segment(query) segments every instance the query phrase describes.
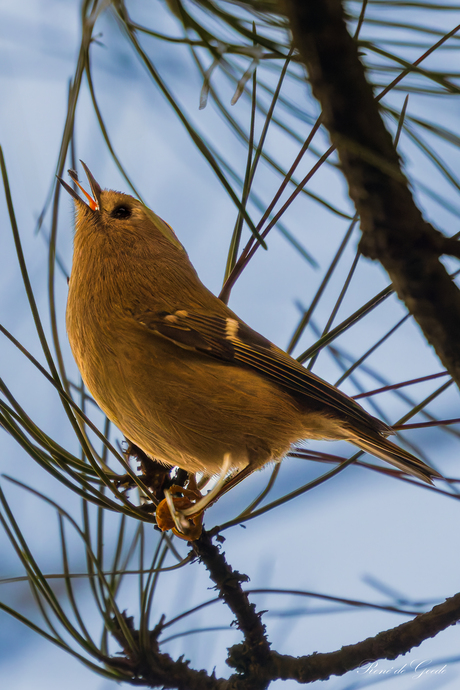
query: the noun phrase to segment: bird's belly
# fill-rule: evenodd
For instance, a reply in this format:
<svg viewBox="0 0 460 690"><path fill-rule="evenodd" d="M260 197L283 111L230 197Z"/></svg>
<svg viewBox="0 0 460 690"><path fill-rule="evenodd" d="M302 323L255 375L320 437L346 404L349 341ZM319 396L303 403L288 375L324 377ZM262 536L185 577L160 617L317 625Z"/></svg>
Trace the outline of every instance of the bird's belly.
<svg viewBox="0 0 460 690"><path fill-rule="evenodd" d="M233 467L240 469L250 464L254 469L272 461L281 461L293 443L303 439L344 438L339 420L330 418L321 411L309 410L289 393L251 368L225 362L182 349L179 357L171 344L159 338L139 340L139 333L122 332L117 340L112 333L120 333L120 328L112 328L110 338L101 330L89 349L72 349L86 386L104 412L126 437L150 456L169 466L178 466L191 472L219 473L225 454L230 452ZM89 350L93 354L90 360L86 354Z"/></svg>
<svg viewBox="0 0 460 690"><path fill-rule="evenodd" d="M268 462L280 460L303 434L303 413L292 397L252 370L193 354L167 360L160 356L129 366L132 361L127 353L112 357L107 352L97 366L88 367L80 366L86 385L101 408L126 437L150 456L167 465L175 465L192 472L219 473L225 454L230 452L233 467L241 469L249 464L255 468ZM108 373L111 381L118 383L108 390L106 384Z"/></svg>

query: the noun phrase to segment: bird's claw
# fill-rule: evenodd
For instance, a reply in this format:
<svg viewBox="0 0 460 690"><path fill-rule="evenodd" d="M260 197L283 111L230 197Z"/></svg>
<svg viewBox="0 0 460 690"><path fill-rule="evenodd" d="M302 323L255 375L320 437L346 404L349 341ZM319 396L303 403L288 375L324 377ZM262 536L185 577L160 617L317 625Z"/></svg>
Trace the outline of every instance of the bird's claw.
<svg viewBox="0 0 460 690"><path fill-rule="evenodd" d="M221 492L226 482L226 477L231 466L231 455L226 453L219 478L212 490L203 496L197 488L191 488L187 489L174 485L164 491L165 498L158 506L156 512L157 525L163 531L171 529L175 535L188 541L193 541L199 538L202 531L203 513ZM172 496L180 492L181 496ZM193 482L194 487L197 483Z"/></svg>

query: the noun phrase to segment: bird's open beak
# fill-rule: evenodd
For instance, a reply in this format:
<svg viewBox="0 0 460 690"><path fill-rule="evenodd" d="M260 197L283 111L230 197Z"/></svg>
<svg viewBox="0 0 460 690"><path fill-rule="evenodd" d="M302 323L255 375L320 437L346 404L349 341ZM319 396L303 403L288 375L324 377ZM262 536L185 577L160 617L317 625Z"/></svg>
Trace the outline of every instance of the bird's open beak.
<svg viewBox="0 0 460 690"><path fill-rule="evenodd" d="M89 195L79 182L77 173L73 170L68 171L69 175L75 184L81 191L87 199L87 202L78 195L77 192L60 177L57 178L61 184L66 190L77 202L82 203L93 211L99 211L101 206L100 202L101 198L101 188L84 162L80 161L86 173L93 196Z"/></svg>

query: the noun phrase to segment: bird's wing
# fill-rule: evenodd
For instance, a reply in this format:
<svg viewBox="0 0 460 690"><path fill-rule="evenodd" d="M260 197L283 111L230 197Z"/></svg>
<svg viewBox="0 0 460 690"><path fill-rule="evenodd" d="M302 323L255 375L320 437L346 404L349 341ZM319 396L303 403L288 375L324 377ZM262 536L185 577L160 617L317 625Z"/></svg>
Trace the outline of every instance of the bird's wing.
<svg viewBox="0 0 460 690"><path fill-rule="evenodd" d="M368 414L363 408L342 392L310 372L294 359L244 323L235 319L180 310L172 313L159 313L146 312L135 317L137 321L152 332L165 338L180 347L202 353L216 359L247 366L301 398L327 406L340 417L348 419L349 423L355 423L386 435L393 432L387 425Z"/></svg>

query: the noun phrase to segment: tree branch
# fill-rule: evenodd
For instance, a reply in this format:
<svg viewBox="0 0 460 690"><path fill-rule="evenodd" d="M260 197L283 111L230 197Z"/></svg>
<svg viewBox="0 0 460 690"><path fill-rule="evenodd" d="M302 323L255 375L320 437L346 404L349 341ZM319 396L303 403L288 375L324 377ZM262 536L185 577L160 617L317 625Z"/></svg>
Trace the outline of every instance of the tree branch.
<svg viewBox="0 0 460 690"><path fill-rule="evenodd" d="M395 659L400 655L406 653L430 637L436 636L439 632L456 623L460 618L460 592L429 611L419 615L411 621L404 623L397 627L380 633L375 636L353 645L344 646L338 651L322 654L316 654L297 658L272 654L273 660L276 665L276 677L286 680L293 679L301 683L309 683L319 680L326 680L332 675L340 676L354 669L361 667L365 663L380 659Z"/></svg>
<svg viewBox="0 0 460 690"><path fill-rule="evenodd" d="M255 605L250 603L247 595L241 587L241 583L248 581L248 577L232 569L227 563L224 556L204 530L199 540L193 542L193 548L196 554L206 567L221 597L236 617L238 628L244 633L244 643L236 645L230 648L227 663L235 669L246 678L242 686L248 689L265 688L267 684L267 668L270 664L271 653L270 646L267 639L265 627L261 621L261 613L256 613Z"/></svg>
<svg viewBox="0 0 460 690"><path fill-rule="evenodd" d="M283 0L295 44L308 71L313 93L321 104L323 121L338 152L351 197L360 216L362 233L360 251L368 257L379 260L387 271L398 295L418 323L427 339L455 381L460 386L460 294L438 257L444 253L459 257L458 241L445 237L424 220L414 201L390 135L385 127L359 57L356 43L348 33L340 0Z"/></svg>
<svg viewBox="0 0 460 690"><path fill-rule="evenodd" d="M227 564L224 554L212 542L208 534L204 530L202 536L192 543L193 550L208 571L222 599L235 615L238 627L244 635L244 643L235 645L229 649L228 665L237 670L228 680L219 679L203 670L198 671L190 668L187 662L181 658L175 661L167 654L160 652L158 640L163 628L163 618L148 635L148 644L146 648L138 631L134 629L132 617L124 616L124 623L134 644L129 642L117 619L113 620L112 634L123 649L123 657L111 657L106 663L130 675L128 682L134 685L147 685L151 687L178 688L178 690L265 690L272 679L276 677L276 665L272 662L278 655L272 655L260 614L255 612L255 605L250 603L247 594L241 589L241 583L248 581L248 577L235 571Z"/></svg>
<svg viewBox="0 0 460 690"><path fill-rule="evenodd" d="M121 670L131 677L124 682L137 686L179 690L229 690L229 685L227 680L215 678L214 674L210 675L204 670L195 670L189 667L189 662L183 659L173 660L168 653L160 653L158 639L161 633L163 620L148 634L148 649L141 642L141 637L138 631L134 629L132 618L124 615L124 622L134 643L134 649L127 640L124 632L119 625L118 621L114 618L111 633L123 649L123 656L107 658L106 662L107 666Z"/></svg>
<svg viewBox="0 0 460 690"><path fill-rule="evenodd" d="M124 616L125 625L129 630L134 647L127 640L117 621L113 621L112 634L123 649L123 656L106 659L107 665L121 670L132 677L126 682L136 685L148 685L152 687L177 688L181 690L264 690L275 679L291 679L303 684L326 679L333 675L340 676L369 662L381 659L395 659L460 620L460 593L411 620L396 627L334 652L310 655L296 658L288 655L281 655L270 649L260 614L256 613L240 583L248 578L231 569L224 556L204 531L202 538L193 543L194 551L207 568L223 600L236 616L239 629L244 633L245 643L233 646L229 651L228 664L237 670L228 680L193 669L181 658L175 661L168 655L159 651L158 639L162 631L163 620L149 633L147 650L141 643L139 632L134 629L132 619Z"/></svg>

